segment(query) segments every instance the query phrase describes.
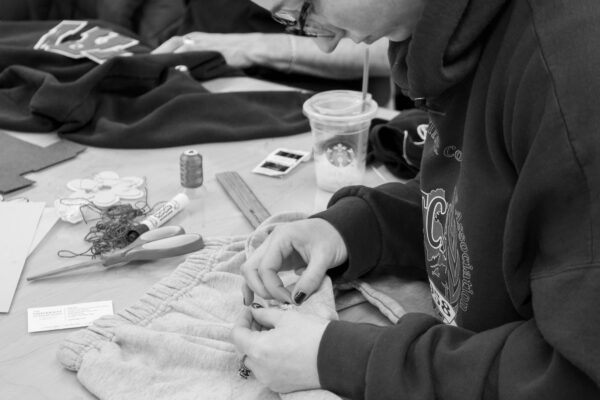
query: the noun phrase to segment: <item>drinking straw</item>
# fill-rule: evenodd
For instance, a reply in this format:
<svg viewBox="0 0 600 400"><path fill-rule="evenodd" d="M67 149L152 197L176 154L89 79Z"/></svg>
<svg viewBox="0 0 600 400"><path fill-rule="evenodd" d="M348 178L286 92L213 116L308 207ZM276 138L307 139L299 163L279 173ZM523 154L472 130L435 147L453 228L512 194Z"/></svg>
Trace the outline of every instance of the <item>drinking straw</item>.
<svg viewBox="0 0 600 400"><path fill-rule="evenodd" d="M362 110L364 113L366 106L366 100L368 87L369 67L369 48L367 45L365 48L363 63L362 89Z"/></svg>

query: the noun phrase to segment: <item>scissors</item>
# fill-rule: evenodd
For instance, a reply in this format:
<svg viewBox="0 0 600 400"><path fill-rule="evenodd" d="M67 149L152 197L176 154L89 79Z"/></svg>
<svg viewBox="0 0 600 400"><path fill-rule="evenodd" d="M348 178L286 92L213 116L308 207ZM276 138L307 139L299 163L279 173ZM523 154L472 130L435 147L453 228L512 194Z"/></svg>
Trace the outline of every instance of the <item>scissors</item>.
<svg viewBox="0 0 600 400"><path fill-rule="evenodd" d="M183 228L179 226L166 226L145 232L141 235L133 242L124 248L95 259L61 267L35 275L26 277L28 281L49 277L69 271L85 268L98 264L106 268L118 267L126 264L132 261L143 260L152 260L177 256L185 254L202 249L205 246L201 235L197 234L186 234Z"/></svg>

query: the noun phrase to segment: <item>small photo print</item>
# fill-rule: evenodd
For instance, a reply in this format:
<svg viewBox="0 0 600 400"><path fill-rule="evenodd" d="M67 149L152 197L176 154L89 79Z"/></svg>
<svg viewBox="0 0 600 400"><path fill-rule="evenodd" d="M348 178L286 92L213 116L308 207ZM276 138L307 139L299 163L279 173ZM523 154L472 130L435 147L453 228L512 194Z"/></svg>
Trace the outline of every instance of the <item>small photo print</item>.
<svg viewBox="0 0 600 400"><path fill-rule="evenodd" d="M299 150L293 150L280 148L272 152L256 167L252 171L252 172L269 176L282 176L288 173L304 160L306 159L310 152Z"/></svg>
<svg viewBox="0 0 600 400"><path fill-rule="evenodd" d="M298 160L304 157L303 155L296 153L288 152L284 150L280 150L275 153L276 157L277 156L285 157L293 159Z"/></svg>
<svg viewBox="0 0 600 400"><path fill-rule="evenodd" d="M274 170L280 172L284 172L286 171L291 167L283 165L274 163L269 161L265 161L261 166L263 168Z"/></svg>

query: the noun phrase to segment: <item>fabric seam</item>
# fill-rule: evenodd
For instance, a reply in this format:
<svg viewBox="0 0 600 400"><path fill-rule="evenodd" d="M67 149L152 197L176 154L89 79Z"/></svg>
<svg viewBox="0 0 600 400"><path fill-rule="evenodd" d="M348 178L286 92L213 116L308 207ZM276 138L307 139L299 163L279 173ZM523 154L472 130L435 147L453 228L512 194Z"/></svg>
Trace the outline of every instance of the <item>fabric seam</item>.
<svg viewBox="0 0 600 400"><path fill-rule="evenodd" d="M530 0L527 1L530 9L531 21L533 32L535 36L543 63L546 68L547 75L551 83L552 92L557 105L560 117L565 130L565 134L568 139L569 147L576 163L579 168L580 172L585 179L588 196L588 204L593 204L593 200L591 197L589 178L582 165L573 144L572 136L564 114L562 105L557 92L555 79L550 68L547 60L542 42L539 35L535 17L534 8ZM594 243L594 233L591 215L590 216L588 225L590 237L590 240L588 244L591 261L595 259L593 243Z"/></svg>
<svg viewBox="0 0 600 400"><path fill-rule="evenodd" d="M556 276L567 273L584 269L595 269L600 268L600 265L594 264L582 264L578 265L569 266L559 271L550 272L542 273L534 273L530 275L532 280L538 279L542 279Z"/></svg>

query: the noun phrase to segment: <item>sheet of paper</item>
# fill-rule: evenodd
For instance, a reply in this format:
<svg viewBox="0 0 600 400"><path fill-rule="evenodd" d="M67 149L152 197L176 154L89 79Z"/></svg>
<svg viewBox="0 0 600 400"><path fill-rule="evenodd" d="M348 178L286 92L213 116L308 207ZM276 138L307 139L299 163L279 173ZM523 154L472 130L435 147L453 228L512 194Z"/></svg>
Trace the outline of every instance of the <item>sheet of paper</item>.
<svg viewBox="0 0 600 400"><path fill-rule="evenodd" d="M96 319L104 315L113 315L113 306L112 301L93 302L46 307L32 308L28 308L28 331L29 333L53 330L76 328L89 326Z"/></svg>
<svg viewBox="0 0 600 400"><path fill-rule="evenodd" d="M0 202L0 312L5 314L9 311L19 279L34 238L40 218L46 203L38 202Z"/></svg>
<svg viewBox="0 0 600 400"><path fill-rule="evenodd" d="M55 224L59 218L58 214L55 208L44 208L43 212L39 221L35 234L34 238L30 247L29 254L31 254Z"/></svg>

